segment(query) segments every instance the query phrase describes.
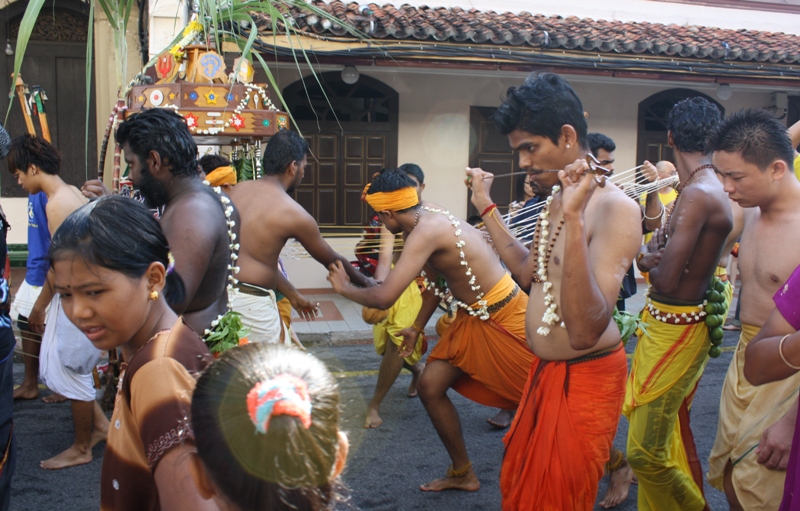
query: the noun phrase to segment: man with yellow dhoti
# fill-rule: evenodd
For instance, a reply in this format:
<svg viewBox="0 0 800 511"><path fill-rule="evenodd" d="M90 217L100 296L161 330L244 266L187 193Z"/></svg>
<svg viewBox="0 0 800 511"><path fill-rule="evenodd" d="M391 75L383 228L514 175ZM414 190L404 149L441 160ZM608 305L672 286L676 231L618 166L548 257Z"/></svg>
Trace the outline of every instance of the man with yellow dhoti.
<svg viewBox="0 0 800 511"><path fill-rule="evenodd" d="M383 423L379 413L381 403L404 367L412 372L412 379L408 389L408 397L417 397L417 383L425 364L420 361L427 349L427 340L420 330L412 353L405 357L399 357L399 347L403 341L402 330L411 327L416 319L422 305L422 293L416 281L408 285L396 302L387 310L383 310L364 307L361 315L367 323L373 324L373 338L376 351L382 358L375 390L367 409L364 428L377 428ZM386 279L394 263L398 260L402 246L402 238L390 232L385 226L381 226L378 251L378 264L375 271L374 278L381 282ZM424 174L421 168L414 164L404 164L397 169L405 172L414 183L419 200L424 189Z"/></svg>
<svg viewBox="0 0 800 511"><path fill-rule="evenodd" d="M639 480L638 503L639 510L678 511L700 511L707 507L702 488L702 475L689 422L689 413L693 396L712 349L712 341L705 317L711 314L707 294L733 221L729 202L715 173L705 141L720 121L719 110L703 98L691 98L678 103L668 117L668 139L675 152L675 161L680 181L677 187L679 195L663 229L656 230L650 242L641 248L637 261L640 271L649 271L650 285L627 386L623 411L630 423L627 448L628 460ZM718 311L714 310L712 320L721 321Z"/></svg>
<svg viewBox="0 0 800 511"><path fill-rule="evenodd" d="M592 175L587 160L587 125L582 104L568 82L556 74L544 73L530 75L521 86L512 87L493 119L519 157L519 164L542 188L553 189L539 217L530 251L510 233L491 201L489 190L494 176L479 169L466 169L473 203L481 215L501 258L521 286L531 288L526 321L526 340L535 355L517 414L504 440L506 447L500 475L503 511L590 510L595 506L598 483L609 460L624 395L627 364L619 330L613 316L621 282L639 247L642 234L640 208L616 186L605 186L604 177Z"/></svg>
<svg viewBox="0 0 800 511"><path fill-rule="evenodd" d="M717 170L731 199L744 208L744 226L740 227L739 270L742 285L740 294L742 331L723 386L716 440L710 456L708 479L713 486L725 492L731 509L777 510L783 494L786 464L797 414L797 394L800 387L800 374L755 388L744 377L745 351L749 343L767 321L773 308L772 298L800 263L800 253L787 247L800 247L800 183L792 170L794 152L785 128L766 111L742 111L732 115L710 141Z"/></svg>
<svg viewBox="0 0 800 511"><path fill-rule="evenodd" d="M421 273L435 294L424 300L416 322L400 332L404 339L399 351L401 357L409 356L415 348L419 335L448 287L459 310L456 318L430 354L418 386L419 395L453 462L445 477L422 486L423 491L437 491L445 489L478 490L480 484L468 456L457 412L446 393L449 387L484 405L508 409L517 407L534 356L525 343L524 322L527 297L506 273L493 249L481 232L433 204L420 204L412 180L401 170L386 170L375 178L366 190L365 199L378 214L383 224L390 232L406 234L404 248L394 268L380 286L368 290L352 287L340 264L332 265L329 280L336 292L362 305L382 309L389 308Z"/></svg>

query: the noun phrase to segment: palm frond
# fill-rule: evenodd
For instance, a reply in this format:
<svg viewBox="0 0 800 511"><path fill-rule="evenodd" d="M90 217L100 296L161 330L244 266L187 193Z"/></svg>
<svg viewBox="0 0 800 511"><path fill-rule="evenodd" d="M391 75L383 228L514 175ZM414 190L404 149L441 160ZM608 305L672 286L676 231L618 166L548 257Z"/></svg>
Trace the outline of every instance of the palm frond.
<svg viewBox="0 0 800 511"><path fill-rule="evenodd" d="M25 52L37 19L42 8L45 0L30 0L20 23L16 46L14 64L14 70L9 94L9 98L13 97L15 88L21 69ZM7 123L13 101L9 101L9 103L5 118L4 124Z"/></svg>
<svg viewBox="0 0 800 511"><path fill-rule="evenodd" d="M94 11L95 3L90 1L89 20L86 49L86 67L85 71L86 83L86 101L85 124L85 170L86 180L89 180L89 140L91 100L92 71L93 67L92 63L93 59L93 39Z"/></svg>

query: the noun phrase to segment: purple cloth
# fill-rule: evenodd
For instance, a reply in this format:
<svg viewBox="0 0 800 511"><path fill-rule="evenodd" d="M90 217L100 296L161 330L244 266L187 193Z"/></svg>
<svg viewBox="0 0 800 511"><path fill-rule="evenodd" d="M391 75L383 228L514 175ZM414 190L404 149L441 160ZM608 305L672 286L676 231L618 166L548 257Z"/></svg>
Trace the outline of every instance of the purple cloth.
<svg viewBox="0 0 800 511"><path fill-rule="evenodd" d="M799 265L787 281L778 291L773 298L777 308L789 324L796 330L800 330L800 267Z"/></svg>
<svg viewBox="0 0 800 511"><path fill-rule="evenodd" d="M787 468L783 499L779 511L800 511L800 427L796 427L793 438L789 462ZM784 286L780 288L773 298L777 308L790 325L796 330L800 330L800 266L793 273ZM800 409L798 415L798 425L800 425Z"/></svg>
<svg viewBox="0 0 800 511"><path fill-rule="evenodd" d="M780 506L779 511L796 511L800 510L800 476L798 466L800 451L800 428L796 427L794 433L790 455L787 468L784 491L784 495ZM800 424L800 409L798 415L798 424ZM796 270L794 277L796 277L798 272Z"/></svg>

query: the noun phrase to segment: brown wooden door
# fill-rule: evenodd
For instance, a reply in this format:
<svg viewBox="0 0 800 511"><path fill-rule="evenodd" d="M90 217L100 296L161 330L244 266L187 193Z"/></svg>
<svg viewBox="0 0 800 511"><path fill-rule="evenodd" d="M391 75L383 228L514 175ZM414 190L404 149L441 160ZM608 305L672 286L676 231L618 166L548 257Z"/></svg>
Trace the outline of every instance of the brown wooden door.
<svg viewBox="0 0 800 511"><path fill-rule="evenodd" d="M320 226L351 226L357 228L365 225L368 216L367 205L361 201L361 193L373 174L384 168L394 166L396 162L396 153L392 155L389 133L346 131L342 133L329 133L309 134L304 130L313 156L309 157L303 181L295 192L295 198L315 219Z"/></svg>
<svg viewBox="0 0 800 511"><path fill-rule="evenodd" d="M86 163L86 48L85 37L89 19L73 11L57 11L56 22L45 6L37 24L25 55L21 72L24 81L29 85L41 85L48 98L45 107L53 144L61 154L61 176L67 183L78 186L97 176L97 148L94 100L90 102L89 122L88 173ZM13 138L27 132L19 100L15 93L6 129ZM0 180L3 198L27 195L9 173L5 159L0 162ZM5 77L0 83L6 92L10 85L10 76L13 71L14 55L0 57L0 76ZM4 92L0 97L0 120L5 119L9 98ZM11 43L14 47L15 29L20 20L11 14ZM6 41L8 26L0 23L0 41ZM37 134L41 135L39 119L33 118ZM17 8L14 3L5 9ZM81 22L85 26L75 26Z"/></svg>
<svg viewBox="0 0 800 511"><path fill-rule="evenodd" d="M509 145L507 137L500 133L491 117L497 108L491 107L470 107L470 147L469 166L481 168L498 176L520 171L517 157ZM495 179L492 188L492 198L502 212L507 212L509 203L523 198L516 196L521 185L524 175ZM479 214L469 201L468 216Z"/></svg>

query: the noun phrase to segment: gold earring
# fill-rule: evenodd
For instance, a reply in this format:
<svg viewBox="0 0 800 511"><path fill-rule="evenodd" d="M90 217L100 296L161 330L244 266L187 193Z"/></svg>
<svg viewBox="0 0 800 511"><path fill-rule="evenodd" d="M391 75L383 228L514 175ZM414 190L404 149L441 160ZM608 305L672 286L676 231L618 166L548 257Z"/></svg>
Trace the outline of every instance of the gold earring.
<svg viewBox="0 0 800 511"><path fill-rule="evenodd" d="M159 296L159 292L156 290L152 290L149 295L150 300L154 300L153 301L157 300Z"/></svg>

